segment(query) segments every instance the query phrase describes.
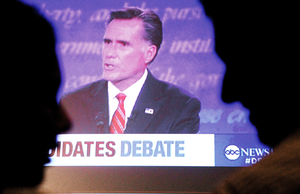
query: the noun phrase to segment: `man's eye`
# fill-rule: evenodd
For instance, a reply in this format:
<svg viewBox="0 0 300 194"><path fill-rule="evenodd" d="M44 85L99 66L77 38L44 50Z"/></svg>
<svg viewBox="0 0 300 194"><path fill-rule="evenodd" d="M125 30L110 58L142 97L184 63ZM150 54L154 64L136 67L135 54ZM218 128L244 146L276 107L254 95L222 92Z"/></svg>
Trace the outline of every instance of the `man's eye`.
<svg viewBox="0 0 300 194"><path fill-rule="evenodd" d="M121 42L119 43L123 46L128 46L130 44L127 42Z"/></svg>
<svg viewBox="0 0 300 194"><path fill-rule="evenodd" d="M110 44L112 42L109 40L104 40L105 45L106 44Z"/></svg>

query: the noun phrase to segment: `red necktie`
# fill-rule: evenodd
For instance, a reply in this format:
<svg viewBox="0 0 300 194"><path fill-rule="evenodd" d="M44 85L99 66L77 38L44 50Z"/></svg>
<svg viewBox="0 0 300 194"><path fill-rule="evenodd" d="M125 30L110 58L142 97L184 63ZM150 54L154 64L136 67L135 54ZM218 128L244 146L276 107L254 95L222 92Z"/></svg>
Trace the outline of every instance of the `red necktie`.
<svg viewBox="0 0 300 194"><path fill-rule="evenodd" d="M124 100L126 97L126 95L122 93L120 93L116 96L119 102L117 109L114 114L112 120L110 127L110 132L113 134L123 134L125 129L125 113L124 104Z"/></svg>

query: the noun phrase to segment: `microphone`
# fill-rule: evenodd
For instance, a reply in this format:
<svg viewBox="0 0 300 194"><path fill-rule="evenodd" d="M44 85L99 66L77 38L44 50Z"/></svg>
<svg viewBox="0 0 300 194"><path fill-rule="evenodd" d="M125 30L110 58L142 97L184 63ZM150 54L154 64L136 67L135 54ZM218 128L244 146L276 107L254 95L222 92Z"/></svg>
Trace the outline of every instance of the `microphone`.
<svg viewBox="0 0 300 194"><path fill-rule="evenodd" d="M99 132L100 134L102 130L103 132L104 128L105 116L104 112L98 112L95 117L97 129L98 134Z"/></svg>

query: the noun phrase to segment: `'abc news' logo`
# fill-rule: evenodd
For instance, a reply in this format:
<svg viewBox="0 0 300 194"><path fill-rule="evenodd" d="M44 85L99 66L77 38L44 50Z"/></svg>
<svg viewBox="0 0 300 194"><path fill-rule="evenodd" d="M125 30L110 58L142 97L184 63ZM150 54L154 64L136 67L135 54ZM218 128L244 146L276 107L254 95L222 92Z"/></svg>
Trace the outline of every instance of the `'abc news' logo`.
<svg viewBox="0 0 300 194"><path fill-rule="evenodd" d="M239 158L241 153L239 147L238 147L235 145L230 145L226 147L224 151L225 156L230 160L235 160Z"/></svg>

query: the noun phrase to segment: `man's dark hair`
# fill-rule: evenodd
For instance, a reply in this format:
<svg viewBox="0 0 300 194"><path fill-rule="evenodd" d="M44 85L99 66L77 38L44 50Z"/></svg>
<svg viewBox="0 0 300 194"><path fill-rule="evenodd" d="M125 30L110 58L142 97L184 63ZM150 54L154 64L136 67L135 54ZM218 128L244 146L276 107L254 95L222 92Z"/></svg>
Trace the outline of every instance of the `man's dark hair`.
<svg viewBox="0 0 300 194"><path fill-rule="evenodd" d="M153 12L154 11L148 10L143 10L136 8L125 8L127 9L111 12L109 20L108 21L108 25L112 20L117 19L133 19L135 18L140 19L143 21L145 32L142 36L145 40L151 42L151 44L156 46L157 47L157 51L155 55L155 56L150 63L153 61L156 56L161 45L163 36L162 31L162 23L158 15Z"/></svg>

